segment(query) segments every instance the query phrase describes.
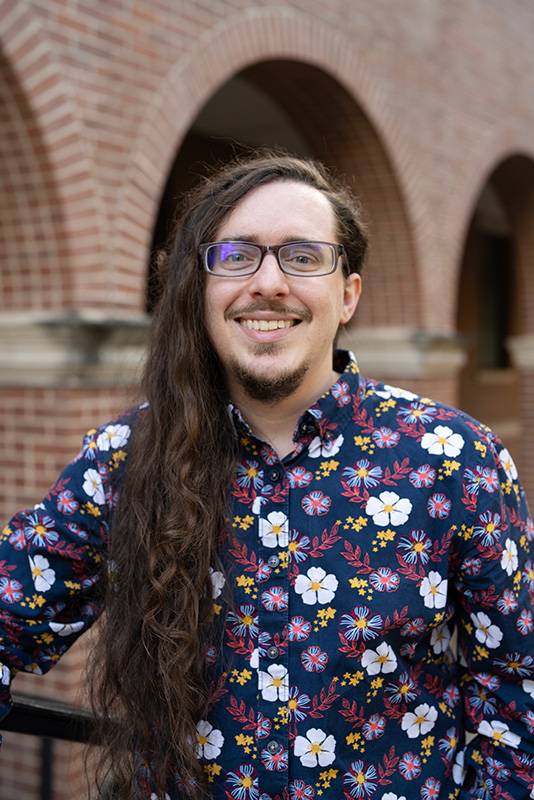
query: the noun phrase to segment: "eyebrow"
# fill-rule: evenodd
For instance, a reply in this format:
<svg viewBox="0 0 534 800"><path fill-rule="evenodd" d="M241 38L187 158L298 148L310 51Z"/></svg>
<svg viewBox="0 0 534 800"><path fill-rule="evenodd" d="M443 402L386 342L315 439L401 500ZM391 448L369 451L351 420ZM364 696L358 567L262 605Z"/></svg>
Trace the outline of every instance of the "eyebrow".
<svg viewBox="0 0 534 800"><path fill-rule="evenodd" d="M217 241L225 242L236 241L249 242L257 244L261 244L260 239L256 234L237 234L230 237L223 237ZM295 242L312 241L313 239L307 236L289 235L283 238L280 243L282 244L286 243Z"/></svg>

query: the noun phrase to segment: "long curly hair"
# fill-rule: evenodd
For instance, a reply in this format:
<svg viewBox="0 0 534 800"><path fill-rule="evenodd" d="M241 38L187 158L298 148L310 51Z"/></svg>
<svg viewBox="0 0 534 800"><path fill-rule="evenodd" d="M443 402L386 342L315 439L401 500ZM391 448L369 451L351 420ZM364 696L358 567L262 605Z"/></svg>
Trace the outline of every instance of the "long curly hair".
<svg viewBox="0 0 534 800"><path fill-rule="evenodd" d="M360 271L367 244L359 203L320 164L275 151L263 151L257 156L238 159L207 178L188 196L164 257L160 259L161 293L152 324L142 386L148 405L139 414L134 427L118 503L111 528L103 614L91 672L91 696L94 713L101 720L99 736L104 743L100 785L113 786L111 797L126 800L140 796L142 780L159 799L178 782L180 797L200 799L210 797L205 773L197 757L197 724L209 710L209 684L206 665L207 649L214 644L213 594L209 568L222 570L220 555L229 513L229 488L238 457L236 435L227 408L228 401L223 370L206 333L203 297L207 276L198 259L199 244L212 241L226 216L251 189L275 181L298 181L318 189L330 200L337 216L339 241L345 246L351 271Z"/></svg>

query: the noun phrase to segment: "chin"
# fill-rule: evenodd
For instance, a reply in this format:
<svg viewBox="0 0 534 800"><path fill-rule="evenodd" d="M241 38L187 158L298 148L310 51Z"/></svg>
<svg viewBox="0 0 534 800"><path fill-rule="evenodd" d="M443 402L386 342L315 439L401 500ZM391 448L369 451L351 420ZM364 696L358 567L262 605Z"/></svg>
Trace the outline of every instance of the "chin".
<svg viewBox="0 0 534 800"><path fill-rule="evenodd" d="M309 365L306 361L299 365L281 366L278 362L270 369L258 369L252 366L235 363L230 366L230 372L236 382L250 398L264 402L275 402L293 394L301 385L308 371Z"/></svg>

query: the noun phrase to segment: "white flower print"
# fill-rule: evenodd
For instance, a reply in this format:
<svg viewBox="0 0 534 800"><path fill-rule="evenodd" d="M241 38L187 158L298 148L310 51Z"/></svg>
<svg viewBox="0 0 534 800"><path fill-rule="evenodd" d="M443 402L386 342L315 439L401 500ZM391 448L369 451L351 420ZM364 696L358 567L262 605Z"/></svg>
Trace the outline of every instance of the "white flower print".
<svg viewBox="0 0 534 800"><path fill-rule="evenodd" d="M267 519L259 518L259 533L263 545L270 548L281 547L287 547L288 543L288 521L287 517L284 513L275 511L268 514Z"/></svg>
<svg viewBox="0 0 534 800"><path fill-rule="evenodd" d="M432 630L430 642L431 645L435 654L440 654L447 651L451 638L451 633L448 625L445 623Z"/></svg>
<svg viewBox="0 0 534 800"><path fill-rule="evenodd" d="M388 792L382 796L381 800L406 800L406 797L403 795L399 797L395 793L391 792Z"/></svg>
<svg viewBox="0 0 534 800"><path fill-rule="evenodd" d="M524 691L528 694L534 699L534 680L533 680L526 679L522 681L522 687Z"/></svg>
<svg viewBox="0 0 534 800"><path fill-rule="evenodd" d="M197 725L198 741L196 747L196 753L198 758L202 757L206 759L215 759L220 755L224 740L221 730L215 729L207 720L200 720Z"/></svg>
<svg viewBox="0 0 534 800"><path fill-rule="evenodd" d="M383 389L375 392L375 394L384 399L390 399L391 397L398 398L402 398L411 401L417 398L418 396L410 391L386 384L385 383Z"/></svg>
<svg viewBox="0 0 534 800"><path fill-rule="evenodd" d="M338 453L343 443L344 439L343 435L340 434L335 440L324 440L318 436L313 439L309 446L308 452L310 457L313 458L323 457L330 458Z"/></svg>
<svg viewBox="0 0 534 800"><path fill-rule="evenodd" d="M414 738L427 733L434 727L438 714L436 708L424 703L415 708L414 712L407 712L402 716L401 727L406 731L408 738Z"/></svg>
<svg viewBox="0 0 534 800"><path fill-rule="evenodd" d="M456 785L462 785L465 779L466 769L464 765L465 757L465 750L462 749L456 753L455 761L452 772L453 779Z"/></svg>
<svg viewBox="0 0 534 800"><path fill-rule="evenodd" d="M445 455L450 458L458 456L464 445L464 438L459 434L454 432L447 426L437 425L432 433L426 432L421 441L421 446L431 454L438 455Z"/></svg>
<svg viewBox="0 0 534 800"><path fill-rule="evenodd" d="M295 756L299 757L302 765L307 767L326 766L332 763L335 758L335 753L336 741L333 735L327 735L323 730L316 728L311 728L306 732L306 736L296 736L294 744L294 752Z"/></svg>
<svg viewBox="0 0 534 800"><path fill-rule="evenodd" d="M10 672L7 666L0 664L0 683L8 687L10 683Z"/></svg>
<svg viewBox="0 0 534 800"><path fill-rule="evenodd" d="M254 648L250 656L249 663L251 669L258 670L259 666L259 648Z"/></svg>
<svg viewBox="0 0 534 800"><path fill-rule="evenodd" d="M312 567L307 571L307 575L299 574L296 580L294 589L296 593L302 596L303 603L308 605L329 603L333 599L338 586L338 580L334 574L327 574L324 569L317 567Z"/></svg>
<svg viewBox="0 0 534 800"><path fill-rule="evenodd" d="M32 577L36 591L41 592L45 592L49 590L55 582L55 572L49 565L49 561L44 557L40 555L36 555L33 559L29 555L29 560Z"/></svg>
<svg viewBox="0 0 534 800"><path fill-rule="evenodd" d="M49 625L51 630L56 633L60 636L67 636L76 633L84 628L84 621L77 621L72 623L60 623L50 622Z"/></svg>
<svg viewBox="0 0 534 800"><path fill-rule="evenodd" d="M128 425L119 425L108 425L104 430L97 438L97 448L103 451L107 451L110 449L117 449L123 447L127 442L130 435L130 429Z"/></svg>
<svg viewBox="0 0 534 800"><path fill-rule="evenodd" d="M289 682L288 671L285 666L278 664L273 664L268 667L267 671L258 671L258 687L262 694L263 699L270 702L278 700L287 702L289 694Z"/></svg>
<svg viewBox="0 0 534 800"><path fill-rule="evenodd" d="M503 570L510 576L511 576L518 566L518 554L517 547L514 541L508 538L507 537L504 547L500 563Z"/></svg>
<svg viewBox="0 0 534 800"><path fill-rule="evenodd" d="M447 587L448 583L447 579L442 579L441 575L437 572L431 571L423 580L420 587L420 594L424 599L424 605L429 608L442 608L446 605L447 595Z"/></svg>
<svg viewBox="0 0 534 800"><path fill-rule="evenodd" d="M397 660L394 651L386 642L382 642L376 650L366 649L363 654L361 660L362 667L366 670L369 675L375 675L379 673L392 673L397 667Z"/></svg>
<svg viewBox="0 0 534 800"><path fill-rule="evenodd" d="M262 505L263 505L266 499L259 495L254 499L251 510L254 515L258 515L260 513Z"/></svg>
<svg viewBox="0 0 534 800"><path fill-rule="evenodd" d="M508 450L505 448L500 452L498 457L499 461L507 476L508 480L513 481L517 480L518 476L518 472L515 464Z"/></svg>
<svg viewBox="0 0 534 800"><path fill-rule="evenodd" d="M490 722L483 720L477 729L480 734L491 738L494 745L507 745L516 749L521 741L521 737L510 730L507 724L499 720L493 720Z"/></svg>
<svg viewBox="0 0 534 800"><path fill-rule="evenodd" d="M475 635L477 640L488 647L490 650L498 647L503 637L503 633L499 627L491 622L491 619L483 612L478 612L477 614L471 613L471 619L475 627Z"/></svg>
<svg viewBox="0 0 534 800"><path fill-rule="evenodd" d="M105 495L101 475L94 469L90 468L84 472L84 476L83 491L99 505L103 505L105 502Z"/></svg>
<svg viewBox="0 0 534 800"><path fill-rule="evenodd" d="M374 524L383 527L390 525L394 526L403 524L407 521L412 509L412 504L410 500L405 498L401 498L395 492L383 491L378 497L370 497L367 502L365 510L366 514L372 516Z"/></svg>
<svg viewBox="0 0 534 800"><path fill-rule="evenodd" d="M211 566L209 569L212 586L212 596L214 600L219 597L222 591L222 589L225 583L225 577L222 572L214 570Z"/></svg>

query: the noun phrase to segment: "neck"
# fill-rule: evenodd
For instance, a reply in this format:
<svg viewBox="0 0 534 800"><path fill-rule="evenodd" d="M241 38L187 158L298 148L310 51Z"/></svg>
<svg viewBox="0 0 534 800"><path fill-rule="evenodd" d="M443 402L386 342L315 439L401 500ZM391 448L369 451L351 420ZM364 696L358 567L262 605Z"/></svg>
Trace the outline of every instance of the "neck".
<svg viewBox="0 0 534 800"><path fill-rule="evenodd" d="M266 402L254 399L248 396L239 384L232 383L229 388L232 401L240 410L255 435L262 440L268 442L282 458L293 450L293 436L298 420L305 411L337 381L339 374L331 368L319 375L315 375L303 380L302 384L290 395L273 403Z"/></svg>

